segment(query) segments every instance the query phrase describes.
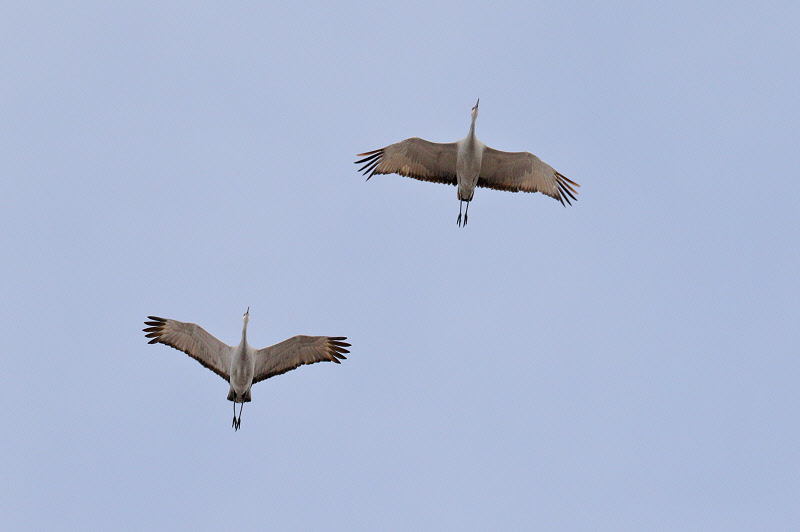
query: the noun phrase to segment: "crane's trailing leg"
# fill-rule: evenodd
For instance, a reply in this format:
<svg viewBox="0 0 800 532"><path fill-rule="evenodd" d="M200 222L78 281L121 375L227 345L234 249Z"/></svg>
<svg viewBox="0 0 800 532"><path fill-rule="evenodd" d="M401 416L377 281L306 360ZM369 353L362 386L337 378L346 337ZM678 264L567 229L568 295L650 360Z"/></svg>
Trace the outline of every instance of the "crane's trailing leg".
<svg viewBox="0 0 800 532"><path fill-rule="evenodd" d="M462 215L461 211L462 209L463 202L464 201L460 200L459 214L457 220L457 224L460 228L461 225ZM466 224L466 219L465 222Z"/></svg>
<svg viewBox="0 0 800 532"><path fill-rule="evenodd" d="M470 201L467 201L467 206L465 210L464 221L463 225L464 227L467 225L468 215L468 210L470 203Z"/></svg>
<svg viewBox="0 0 800 532"><path fill-rule="evenodd" d="M241 416L244 402L241 403L240 412L237 420L235 409L235 401L234 403L234 409L233 428L237 431L239 430L241 423Z"/></svg>

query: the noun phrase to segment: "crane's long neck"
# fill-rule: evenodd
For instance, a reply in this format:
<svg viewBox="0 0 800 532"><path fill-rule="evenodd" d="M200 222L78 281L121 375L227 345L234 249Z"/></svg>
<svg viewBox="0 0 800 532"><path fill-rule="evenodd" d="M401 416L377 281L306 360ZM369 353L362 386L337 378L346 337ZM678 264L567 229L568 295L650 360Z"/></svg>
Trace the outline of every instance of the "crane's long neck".
<svg viewBox="0 0 800 532"><path fill-rule="evenodd" d="M470 129L467 138L467 144L471 147L475 145L477 139L475 132L475 127L477 116L473 115L472 117Z"/></svg>
<svg viewBox="0 0 800 532"><path fill-rule="evenodd" d="M246 345L247 343L247 338L246 340L247 332L247 327L248 323L245 319L243 326L241 345Z"/></svg>

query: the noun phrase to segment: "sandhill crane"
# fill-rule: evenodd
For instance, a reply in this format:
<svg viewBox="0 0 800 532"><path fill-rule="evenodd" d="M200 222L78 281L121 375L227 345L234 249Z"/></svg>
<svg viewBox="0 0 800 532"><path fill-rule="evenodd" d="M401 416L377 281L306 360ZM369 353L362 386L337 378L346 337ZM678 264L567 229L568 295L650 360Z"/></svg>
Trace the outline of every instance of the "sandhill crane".
<svg viewBox="0 0 800 532"><path fill-rule="evenodd" d="M148 338L152 338L148 343L162 343L184 352L226 380L231 385L227 399L233 402L234 417L232 427L239 431L243 403L251 401L251 388L253 384L294 369L302 365L325 361L340 363L339 359L346 359L345 355L350 344L344 342L345 337L305 336L299 335L269 347L256 350L247 343L246 337L249 314L249 307L243 317L244 322L241 341L238 346L233 347L222 342L197 325L149 315L143 330ZM239 418L236 417L235 406L236 402L241 403Z"/></svg>
<svg viewBox="0 0 800 532"><path fill-rule="evenodd" d="M452 143L433 143L417 137L407 139L380 149L360 154L363 158L354 164L366 163L359 170L369 179L376 174L397 174L421 180L457 185L457 196L460 201L460 207L456 225L461 226L463 201L468 202L462 223L466 226L469 203L473 198L475 186L508 191L541 192L558 200L566 207L565 201L571 205L570 198L574 200L577 193L572 186L580 187L529 152L503 152L488 147L475 136L475 124L478 114L479 99L471 111L471 125L468 135L462 140Z"/></svg>

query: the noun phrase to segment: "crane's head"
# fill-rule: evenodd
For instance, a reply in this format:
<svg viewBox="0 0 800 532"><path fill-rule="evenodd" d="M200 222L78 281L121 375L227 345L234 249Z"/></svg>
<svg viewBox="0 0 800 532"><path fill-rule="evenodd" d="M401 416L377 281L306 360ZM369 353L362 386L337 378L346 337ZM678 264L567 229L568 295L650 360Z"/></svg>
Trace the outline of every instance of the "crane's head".
<svg viewBox="0 0 800 532"><path fill-rule="evenodd" d="M477 118L478 114L479 99L478 99L475 106L472 108L471 113L472 119L474 120Z"/></svg>
<svg viewBox="0 0 800 532"><path fill-rule="evenodd" d="M243 316L244 325L247 326L247 325L249 321L249 308L248 306L247 310Z"/></svg>

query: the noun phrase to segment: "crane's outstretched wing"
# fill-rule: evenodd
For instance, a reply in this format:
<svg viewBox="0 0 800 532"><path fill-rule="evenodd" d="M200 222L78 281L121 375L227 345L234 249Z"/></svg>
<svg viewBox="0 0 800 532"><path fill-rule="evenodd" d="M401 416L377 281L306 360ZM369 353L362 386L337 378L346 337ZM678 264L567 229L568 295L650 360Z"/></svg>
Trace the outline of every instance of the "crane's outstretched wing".
<svg viewBox="0 0 800 532"><path fill-rule="evenodd" d="M574 187L581 186L561 174L529 152L505 152L486 147L483 153L481 170L477 186L514 192L540 192L558 200L565 206L564 201L571 205L570 198L576 200Z"/></svg>
<svg viewBox="0 0 800 532"><path fill-rule="evenodd" d="M149 321L144 322L149 327L143 328L147 338L152 338L148 343L162 343L184 352L229 382L232 348L219 340L197 325L153 316L148 316Z"/></svg>
<svg viewBox="0 0 800 532"><path fill-rule="evenodd" d="M396 173L400 175L421 180L455 185L457 181L456 174L456 158L457 152L456 143L443 144L430 142L423 139L414 137L391 145L379 150L358 154L359 157L367 156L363 159L359 160L354 164L366 163L358 171L367 175L367 180L376 174L387 174Z"/></svg>
<svg viewBox="0 0 800 532"><path fill-rule="evenodd" d="M339 359L346 359L344 354L349 352L346 348L352 345L344 342L345 337L306 336L299 335L272 346L257 350L255 356L255 368L253 380L253 384L294 369L302 365L325 361L340 363Z"/></svg>

